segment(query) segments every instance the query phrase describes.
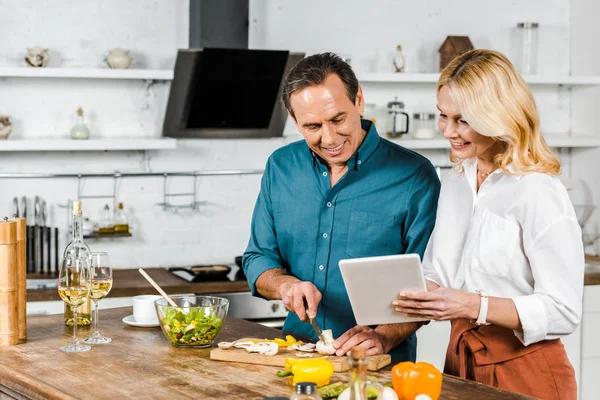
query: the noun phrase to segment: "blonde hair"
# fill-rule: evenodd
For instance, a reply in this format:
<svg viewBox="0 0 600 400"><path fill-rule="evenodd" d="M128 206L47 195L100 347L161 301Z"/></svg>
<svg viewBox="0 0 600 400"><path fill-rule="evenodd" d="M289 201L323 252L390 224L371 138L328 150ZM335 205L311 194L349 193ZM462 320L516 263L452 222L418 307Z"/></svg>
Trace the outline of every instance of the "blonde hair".
<svg viewBox="0 0 600 400"><path fill-rule="evenodd" d="M559 160L549 147L539 129L539 118L535 102L531 92L506 56L496 51L481 49L467 52L451 61L442 72L437 85L437 94L445 85L449 88L454 99L458 104L465 119L476 132L504 143L504 149L494 157L495 166L507 172L507 166L512 163L520 173L538 172L559 175L561 167ZM459 170L462 170L462 161L450 156L451 160Z"/></svg>

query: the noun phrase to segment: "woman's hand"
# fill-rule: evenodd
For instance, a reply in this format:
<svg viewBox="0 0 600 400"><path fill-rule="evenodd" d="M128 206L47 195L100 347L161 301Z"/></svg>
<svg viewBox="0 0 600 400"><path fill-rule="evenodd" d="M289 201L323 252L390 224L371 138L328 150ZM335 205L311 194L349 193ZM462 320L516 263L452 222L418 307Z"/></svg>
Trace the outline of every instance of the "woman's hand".
<svg viewBox="0 0 600 400"><path fill-rule="evenodd" d="M476 293L472 293L464 291L437 286L434 282L427 281L427 287L429 291L425 292L421 291L405 291L400 293L397 298L392 303L395 307L395 311L403 313L410 317L425 318L435 320L451 320L459 318L477 319L479 314L480 296Z"/></svg>

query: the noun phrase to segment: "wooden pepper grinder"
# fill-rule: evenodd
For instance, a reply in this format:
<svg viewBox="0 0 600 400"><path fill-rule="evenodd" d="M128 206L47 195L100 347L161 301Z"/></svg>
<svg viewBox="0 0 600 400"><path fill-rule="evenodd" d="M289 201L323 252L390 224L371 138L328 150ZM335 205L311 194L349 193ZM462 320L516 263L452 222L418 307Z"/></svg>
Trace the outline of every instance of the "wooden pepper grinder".
<svg viewBox="0 0 600 400"><path fill-rule="evenodd" d="M25 342L27 338L26 307L27 300L26 283L26 254L27 246L26 235L27 227L25 218L12 218L8 220L17 222L17 287L19 339L20 342Z"/></svg>
<svg viewBox="0 0 600 400"><path fill-rule="evenodd" d="M14 345L19 343L18 305L17 264L17 221L10 221L5 217L0 223L0 346Z"/></svg>

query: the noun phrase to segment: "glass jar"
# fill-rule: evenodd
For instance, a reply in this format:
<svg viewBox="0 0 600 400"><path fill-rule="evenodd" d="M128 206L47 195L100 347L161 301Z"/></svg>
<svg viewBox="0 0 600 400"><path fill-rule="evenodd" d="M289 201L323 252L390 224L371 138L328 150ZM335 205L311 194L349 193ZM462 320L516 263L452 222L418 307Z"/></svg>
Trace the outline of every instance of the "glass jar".
<svg viewBox="0 0 600 400"><path fill-rule="evenodd" d="M435 113L413 113L413 126L412 137L415 139L434 139L437 135L437 129L435 125Z"/></svg>
<svg viewBox="0 0 600 400"><path fill-rule="evenodd" d="M316 384L311 382L301 382L296 384L294 392L290 397L289 400L322 400L322 398L318 393Z"/></svg>
<svg viewBox="0 0 600 400"><path fill-rule="evenodd" d="M517 52L515 59L515 68L523 75L531 75L537 73L538 43L538 32L539 24L534 22L522 22L517 24L516 45Z"/></svg>
<svg viewBox="0 0 600 400"><path fill-rule="evenodd" d="M394 138L398 138L409 131L409 116L404 110L404 103L400 102L396 96L393 101L389 102L387 105L387 111L386 132L387 136Z"/></svg>

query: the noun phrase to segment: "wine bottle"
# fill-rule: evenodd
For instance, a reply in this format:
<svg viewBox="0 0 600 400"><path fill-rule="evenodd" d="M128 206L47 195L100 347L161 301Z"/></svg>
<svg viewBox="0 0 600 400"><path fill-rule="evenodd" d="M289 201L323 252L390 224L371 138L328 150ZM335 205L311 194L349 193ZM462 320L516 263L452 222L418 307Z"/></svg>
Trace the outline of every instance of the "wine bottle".
<svg viewBox="0 0 600 400"><path fill-rule="evenodd" d="M73 201L72 212L73 219L72 240L66 247L62 256L82 260L89 268L91 260L91 252L88 246L83 239L83 215L80 201ZM91 301L89 295L83 304L78 307L77 325L81 326L90 325L91 321ZM65 325L73 326L73 312L71 307L65 303L64 316Z"/></svg>

